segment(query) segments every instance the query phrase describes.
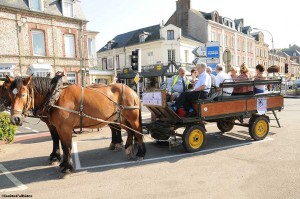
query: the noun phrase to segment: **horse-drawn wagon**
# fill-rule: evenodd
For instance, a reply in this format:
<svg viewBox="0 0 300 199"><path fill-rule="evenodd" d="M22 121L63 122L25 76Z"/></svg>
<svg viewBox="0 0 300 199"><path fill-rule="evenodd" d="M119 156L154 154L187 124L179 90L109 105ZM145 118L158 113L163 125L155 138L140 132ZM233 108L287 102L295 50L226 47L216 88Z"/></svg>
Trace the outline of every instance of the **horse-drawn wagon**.
<svg viewBox="0 0 300 199"><path fill-rule="evenodd" d="M150 92L144 92L143 105L154 115L156 119L149 123L143 125L151 135L155 139L159 141L177 141L176 137L182 138L183 147L189 152L194 152L200 150L203 146L205 142L205 135L206 131L205 124L208 122L216 122L218 129L222 132L228 132L232 130L235 125L243 126L248 128L250 136L255 140L262 140L268 135L270 118L268 117L267 112L272 112L274 115L279 126L280 125L277 117L275 111L281 111L283 107L283 97L280 91L274 92L268 92L261 94L229 96L219 96L214 98L200 99L192 104L196 113L194 117L181 117L175 113L166 100L166 93L163 89ZM234 82L226 82L221 85L221 89L228 87L236 87L274 84L281 85L281 79L269 79L267 80L261 80ZM175 131L180 128L185 128L184 132L180 134Z"/></svg>

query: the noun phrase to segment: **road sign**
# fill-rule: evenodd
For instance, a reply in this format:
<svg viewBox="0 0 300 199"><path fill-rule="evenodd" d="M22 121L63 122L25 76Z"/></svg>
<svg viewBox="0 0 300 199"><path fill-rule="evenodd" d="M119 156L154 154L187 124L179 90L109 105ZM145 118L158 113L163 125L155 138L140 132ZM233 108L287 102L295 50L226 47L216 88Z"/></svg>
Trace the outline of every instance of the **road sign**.
<svg viewBox="0 0 300 199"><path fill-rule="evenodd" d="M202 58L199 57L195 58L195 60L193 62L194 65L201 63L206 63L207 58Z"/></svg>
<svg viewBox="0 0 300 199"><path fill-rule="evenodd" d="M220 56L220 51L219 42L207 42L206 45L206 54L207 58L219 58Z"/></svg>
<svg viewBox="0 0 300 199"><path fill-rule="evenodd" d="M193 53L194 54L198 57L206 57L206 47L204 46L200 46L198 47L197 47L192 51Z"/></svg>
<svg viewBox="0 0 300 199"><path fill-rule="evenodd" d="M220 59L218 58L207 58L206 63L209 64L219 64L220 63Z"/></svg>
<svg viewBox="0 0 300 199"><path fill-rule="evenodd" d="M139 79L139 74L138 72L134 78L134 82L137 84L138 84L140 77Z"/></svg>

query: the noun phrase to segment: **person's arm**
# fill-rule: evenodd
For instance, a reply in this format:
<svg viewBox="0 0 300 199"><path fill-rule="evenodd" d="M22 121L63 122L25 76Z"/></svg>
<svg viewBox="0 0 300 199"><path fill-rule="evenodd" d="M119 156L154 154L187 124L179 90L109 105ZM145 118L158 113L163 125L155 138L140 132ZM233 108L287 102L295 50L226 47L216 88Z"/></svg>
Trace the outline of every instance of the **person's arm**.
<svg viewBox="0 0 300 199"><path fill-rule="evenodd" d="M205 89L206 87L206 85L203 85L199 87L194 89L194 91L201 91Z"/></svg>

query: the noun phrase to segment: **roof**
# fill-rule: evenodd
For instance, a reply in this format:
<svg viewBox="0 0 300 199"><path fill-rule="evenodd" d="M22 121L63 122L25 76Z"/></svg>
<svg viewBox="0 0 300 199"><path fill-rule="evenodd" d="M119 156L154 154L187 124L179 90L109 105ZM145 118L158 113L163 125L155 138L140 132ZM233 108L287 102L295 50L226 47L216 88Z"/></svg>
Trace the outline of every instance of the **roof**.
<svg viewBox="0 0 300 199"><path fill-rule="evenodd" d="M296 57L297 56L300 56L300 52L296 50L284 50L282 51L290 56L295 56L294 54L296 53Z"/></svg>
<svg viewBox="0 0 300 199"><path fill-rule="evenodd" d="M42 12L36 11L34 11L29 8L29 4L28 1L30 0L1 0L0 3L0 7L3 6L12 8L17 9L25 10L39 13L43 13L52 15L61 16L63 17L63 15L61 3L63 1L55 0L44 0L44 9ZM77 0L74 0L74 19L86 20L81 6L81 2Z"/></svg>
<svg viewBox="0 0 300 199"><path fill-rule="evenodd" d="M118 35L112 39L113 46L111 47L115 48L119 48L136 44L139 44L139 36L140 34L144 34L145 32L149 33L148 37L145 40L145 42L153 41L161 39L160 38L160 25L154 25L152 26L151 26L132 31ZM102 52L110 49L107 48L107 45L103 46L98 52Z"/></svg>

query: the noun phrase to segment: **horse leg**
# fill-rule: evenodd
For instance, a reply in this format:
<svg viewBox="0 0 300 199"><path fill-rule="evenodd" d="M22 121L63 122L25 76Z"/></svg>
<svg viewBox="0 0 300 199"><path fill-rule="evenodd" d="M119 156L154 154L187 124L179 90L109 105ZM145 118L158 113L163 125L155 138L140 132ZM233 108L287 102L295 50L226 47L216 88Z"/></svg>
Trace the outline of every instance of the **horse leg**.
<svg viewBox="0 0 300 199"><path fill-rule="evenodd" d="M121 130L119 126L117 126L109 125L110 128L112 133L112 141L109 147L110 150L119 151L123 150L123 142L121 134Z"/></svg>
<svg viewBox="0 0 300 199"><path fill-rule="evenodd" d="M134 154L133 138L133 132L129 129L126 130L128 135L125 146L125 153L128 158L129 159L133 159L134 157L133 152ZM129 126L128 122L126 125L127 126Z"/></svg>
<svg viewBox="0 0 300 199"><path fill-rule="evenodd" d="M60 153L59 141L59 137L55 127L47 123L46 123L50 131L51 136L53 143L53 148L52 153L51 153L49 158L50 164L52 164L56 162L60 162L61 158Z"/></svg>
<svg viewBox="0 0 300 199"><path fill-rule="evenodd" d="M138 150L136 155L138 159L139 160L143 160L145 155L146 155L146 148L145 144L143 140L143 135L141 134L142 130L141 125L139 120L135 121L130 123L130 124L132 128L133 129L136 131L133 131L134 136L136 141L137 141L137 146Z"/></svg>
<svg viewBox="0 0 300 199"><path fill-rule="evenodd" d="M72 129L68 128L63 128L58 131L61 142L63 153L63 160L61 164L60 163L60 167L62 167L62 173L69 174L74 170L73 163L71 156L72 146Z"/></svg>

